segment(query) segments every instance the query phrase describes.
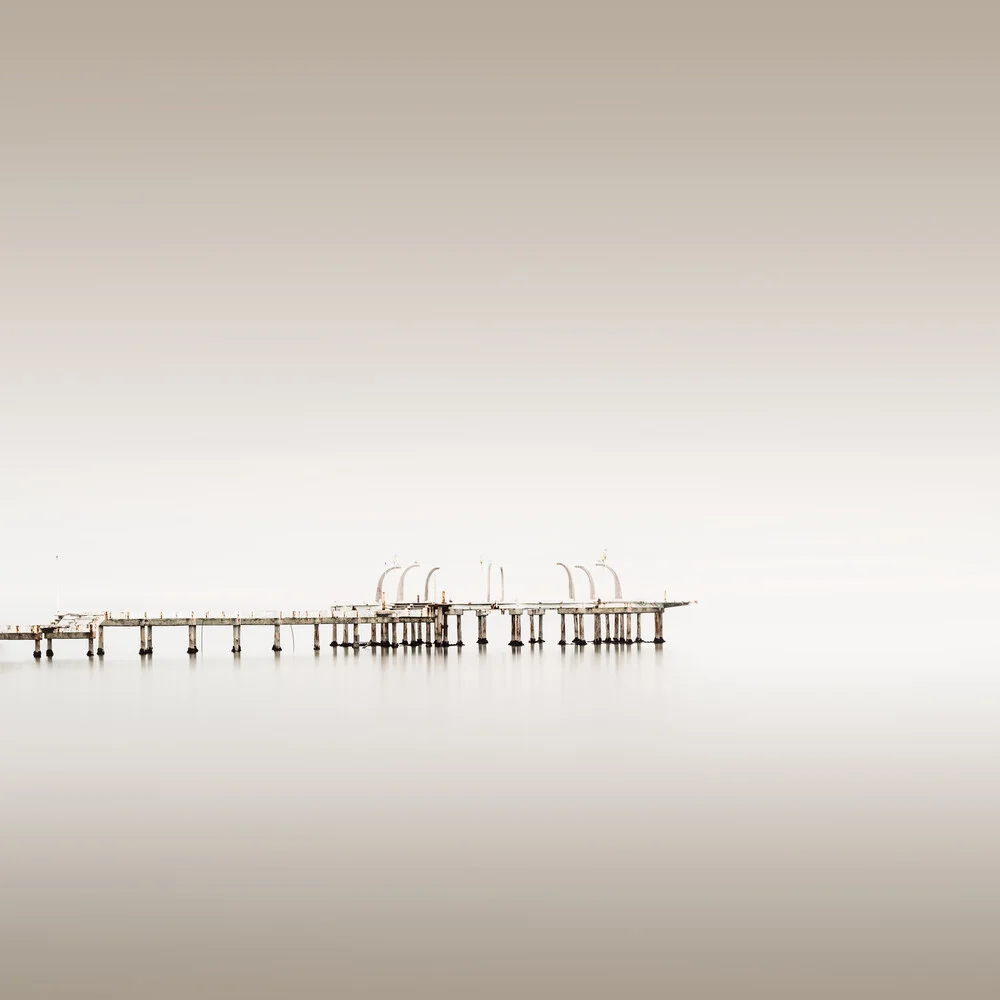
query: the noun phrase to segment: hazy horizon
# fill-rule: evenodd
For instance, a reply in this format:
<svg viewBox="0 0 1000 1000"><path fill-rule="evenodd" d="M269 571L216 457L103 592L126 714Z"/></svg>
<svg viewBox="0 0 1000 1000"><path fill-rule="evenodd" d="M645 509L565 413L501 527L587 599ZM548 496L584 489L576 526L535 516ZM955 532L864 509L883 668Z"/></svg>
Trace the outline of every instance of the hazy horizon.
<svg viewBox="0 0 1000 1000"><path fill-rule="evenodd" d="M556 599L566 592L560 561L591 564L606 550L628 597L700 601L666 615L666 649L515 656L495 641L483 657L273 659L252 635L243 668L215 647L189 669L178 630L143 669L130 634L101 668L62 644L52 665L34 666L27 644L0 644L0 927L0 971L17 995L109 995L102 970L129 996L385 991L526 992L732 993L743 980L810 994L991 993L997 963L974 943L996 924L997 601L1000 597L999 190L997 10L979 3L456 4L40 2L0 10L0 528L0 625L47 622L55 611L310 609L370 599L387 560L442 566L437 583L455 598L482 596L481 558L505 567L507 597ZM353 904L377 927L343 944ZM460 961L434 921L466 930ZM548 917L545 947L524 928ZM877 925L885 952L857 929ZM206 959L219 925L233 931Z"/></svg>

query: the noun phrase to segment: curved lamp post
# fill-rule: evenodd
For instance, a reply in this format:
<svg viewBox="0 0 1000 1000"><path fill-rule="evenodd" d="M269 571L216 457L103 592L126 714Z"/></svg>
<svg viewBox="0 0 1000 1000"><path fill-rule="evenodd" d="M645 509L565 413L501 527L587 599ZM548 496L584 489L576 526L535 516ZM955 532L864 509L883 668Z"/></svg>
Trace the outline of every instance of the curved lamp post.
<svg viewBox="0 0 1000 1000"><path fill-rule="evenodd" d="M607 569L613 575L615 586L615 600L623 600L620 581L618 575L612 567L605 562L598 562L595 566Z"/></svg>
<svg viewBox="0 0 1000 1000"><path fill-rule="evenodd" d="M596 600L596 591L594 579L589 569L582 565L577 564L575 567L580 569L584 572L588 579L590 591L590 598L592 602Z"/></svg>
<svg viewBox="0 0 1000 1000"><path fill-rule="evenodd" d="M557 562L556 565L561 567L566 571L568 583L569 597L570 601L575 601L575 588L571 570L565 563Z"/></svg>
<svg viewBox="0 0 1000 1000"><path fill-rule="evenodd" d="M383 593L383 583L388 573L400 568L398 564L386 568L381 575L378 581L375 598L375 604L381 604Z"/></svg>
<svg viewBox="0 0 1000 1000"><path fill-rule="evenodd" d="M410 570L419 566L419 562L415 562L407 566L402 572L398 582L396 597L396 604L402 604L404 601L404 585L406 576Z"/></svg>
<svg viewBox="0 0 1000 1000"><path fill-rule="evenodd" d="M430 603L430 585L432 577L440 568L436 566L431 569L428 573L425 580L424 597L424 601Z"/></svg>

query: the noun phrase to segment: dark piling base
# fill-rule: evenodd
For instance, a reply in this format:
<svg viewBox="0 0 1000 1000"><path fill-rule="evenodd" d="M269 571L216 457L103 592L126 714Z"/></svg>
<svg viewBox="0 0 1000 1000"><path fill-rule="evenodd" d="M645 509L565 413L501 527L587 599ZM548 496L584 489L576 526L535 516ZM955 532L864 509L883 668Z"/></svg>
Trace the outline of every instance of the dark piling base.
<svg viewBox="0 0 1000 1000"><path fill-rule="evenodd" d="M659 645L663 644L665 640L662 638L654 638L656 639L652 640L654 644Z"/></svg>
<svg viewBox="0 0 1000 1000"><path fill-rule="evenodd" d="M194 646L190 646L187 650L188 655L193 655L198 653L198 648Z"/></svg>
<svg viewBox="0 0 1000 1000"><path fill-rule="evenodd" d="M54 655L54 651L52 650L46 650L45 654L46 658L52 658Z"/></svg>
<svg viewBox="0 0 1000 1000"><path fill-rule="evenodd" d="M103 648L99 647L96 652L99 657L103 657L105 655L105 651Z"/></svg>
<svg viewBox="0 0 1000 1000"><path fill-rule="evenodd" d="M88 650L86 654L87 658L93 658L94 656L94 652L90 650Z"/></svg>
<svg viewBox="0 0 1000 1000"><path fill-rule="evenodd" d="M481 639L477 639L477 644L480 645L484 645L488 644L488 639L484 638L479 638Z"/></svg>
<svg viewBox="0 0 1000 1000"><path fill-rule="evenodd" d="M42 653L39 649L39 651L34 651L32 655L33 655L33 658L40 660L42 657Z"/></svg>

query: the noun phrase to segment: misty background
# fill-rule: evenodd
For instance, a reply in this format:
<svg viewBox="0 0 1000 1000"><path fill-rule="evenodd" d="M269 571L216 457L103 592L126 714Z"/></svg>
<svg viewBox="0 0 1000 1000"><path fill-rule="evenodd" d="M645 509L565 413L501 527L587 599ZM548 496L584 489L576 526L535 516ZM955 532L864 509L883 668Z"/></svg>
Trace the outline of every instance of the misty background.
<svg viewBox="0 0 1000 1000"><path fill-rule="evenodd" d="M630 599L698 599L664 616L667 645L561 652L554 643L513 656L497 616L486 651L347 657L307 642L274 658L263 630L235 666L220 631L189 666L181 630L156 630L156 658L141 669L132 632L111 635L103 670L66 642L38 669L26 643L0 643L0 992L51 997L314 993L540 991L730 994L766 977L769 995L996 995L998 716L996 600L1000 593L997 258L1000 247L997 14L984 3L565 4L43 3L0 8L0 625L45 623L55 611L299 611L370 599L387 560L442 566L436 584L456 600L484 597L481 558L505 567L507 599L559 599L566 591L560 561L591 564L606 550Z"/></svg>

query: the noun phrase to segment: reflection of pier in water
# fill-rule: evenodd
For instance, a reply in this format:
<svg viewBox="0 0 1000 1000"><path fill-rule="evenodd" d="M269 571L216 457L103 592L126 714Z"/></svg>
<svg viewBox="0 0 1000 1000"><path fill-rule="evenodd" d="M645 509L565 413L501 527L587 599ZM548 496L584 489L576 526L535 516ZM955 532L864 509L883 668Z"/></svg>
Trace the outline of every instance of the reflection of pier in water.
<svg viewBox="0 0 1000 1000"><path fill-rule="evenodd" d="M400 568L397 564L388 568L379 579L374 604L334 605L326 612L268 612L243 615L211 614L133 616L129 613L59 614L48 624L0 631L0 640L34 642L34 658L49 657L54 656L53 643L58 640L76 640L87 644L86 656L104 656L105 629L138 628L140 657L153 654L153 628L187 628L188 654L197 655L199 628L216 627L232 628L232 654L242 652L242 628L260 626L273 629L272 651L282 652L282 626L312 626L314 651L321 650L324 639L322 631L329 627L329 646L342 648L463 647L463 617L475 614L477 622L476 644L487 644L487 622L492 613L509 616L510 622L510 647L523 647L522 618L527 614L529 623L528 644L544 643L544 626L546 614L559 615L560 645L663 643L663 611L693 603L688 601L627 601L621 598L621 584L615 571L601 562L614 576L616 598L607 602L597 598L593 577L582 565L590 586L590 600L576 601L571 569L561 562L568 576L569 600L553 602L503 602L486 601L482 603L452 602L445 599L401 602L402 585L407 573L419 564L414 563L402 571L395 604L388 603L383 588L387 573ZM653 638L643 640L642 619L652 620ZM430 582L438 566L426 574L425 597L430 594ZM571 622L572 638L568 640L567 617ZM591 639L587 639L587 621L591 623Z"/></svg>

